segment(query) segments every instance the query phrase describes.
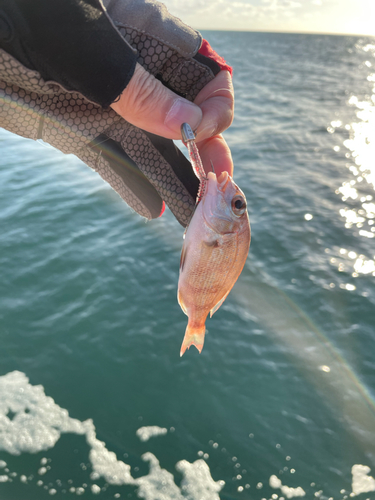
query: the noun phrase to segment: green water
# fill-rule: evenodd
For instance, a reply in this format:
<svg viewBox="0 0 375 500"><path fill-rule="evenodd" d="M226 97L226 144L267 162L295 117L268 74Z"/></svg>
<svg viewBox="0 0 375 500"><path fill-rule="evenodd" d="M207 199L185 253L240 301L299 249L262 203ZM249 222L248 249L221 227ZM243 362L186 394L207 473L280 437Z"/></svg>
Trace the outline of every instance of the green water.
<svg viewBox="0 0 375 500"><path fill-rule="evenodd" d="M374 403L375 247L374 165L375 123L374 87L375 42L374 38L206 32L209 42L233 65L236 96L236 119L226 136L232 150L236 170L235 179L247 196L252 232L250 254L241 278L220 310L207 323L208 333L202 354L191 348L182 359L178 355L187 321L176 300L180 249L183 230L168 211L159 220L147 223L131 212L116 194L77 159L0 130L0 276L0 500L63 498L73 495L104 498L191 499L267 499L302 493L269 485L274 474L285 486L304 489L306 499L345 499L353 490L353 465L369 466L367 485L374 488L357 498L375 498L375 417ZM146 425L167 429L166 433L142 442L135 432ZM132 468L126 480L125 463Z"/></svg>

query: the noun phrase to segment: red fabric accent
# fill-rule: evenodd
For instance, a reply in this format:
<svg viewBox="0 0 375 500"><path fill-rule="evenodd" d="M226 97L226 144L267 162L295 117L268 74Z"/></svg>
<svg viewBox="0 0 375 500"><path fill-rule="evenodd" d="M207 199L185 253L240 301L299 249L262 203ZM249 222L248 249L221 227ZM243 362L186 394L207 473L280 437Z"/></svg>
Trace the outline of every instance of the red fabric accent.
<svg viewBox="0 0 375 500"><path fill-rule="evenodd" d="M221 70L226 70L230 72L231 76L232 76L233 71L232 67L227 64L225 60L214 51L210 45L207 40L203 39L201 47L198 52L202 55L208 57L213 60L220 66Z"/></svg>
<svg viewBox="0 0 375 500"><path fill-rule="evenodd" d="M160 218L163 214L165 210L165 203L163 200L162 205L161 211L158 217Z"/></svg>

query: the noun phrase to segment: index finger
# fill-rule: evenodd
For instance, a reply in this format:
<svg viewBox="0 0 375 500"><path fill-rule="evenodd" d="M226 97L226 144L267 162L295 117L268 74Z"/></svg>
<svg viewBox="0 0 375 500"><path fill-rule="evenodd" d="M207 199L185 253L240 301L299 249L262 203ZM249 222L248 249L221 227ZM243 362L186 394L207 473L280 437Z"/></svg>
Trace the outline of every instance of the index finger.
<svg viewBox="0 0 375 500"><path fill-rule="evenodd" d="M201 141L222 133L225 130L231 125L233 119L234 103L234 94L231 75L228 71L222 71L215 76L199 93L194 101L201 109L203 113L202 119L196 131L197 142Z"/></svg>
<svg viewBox="0 0 375 500"><path fill-rule="evenodd" d="M215 172L217 177L224 171L227 171L229 175L233 176L233 163L230 150L225 140L222 135L217 135L196 143L197 144L204 168L206 173L213 171Z"/></svg>

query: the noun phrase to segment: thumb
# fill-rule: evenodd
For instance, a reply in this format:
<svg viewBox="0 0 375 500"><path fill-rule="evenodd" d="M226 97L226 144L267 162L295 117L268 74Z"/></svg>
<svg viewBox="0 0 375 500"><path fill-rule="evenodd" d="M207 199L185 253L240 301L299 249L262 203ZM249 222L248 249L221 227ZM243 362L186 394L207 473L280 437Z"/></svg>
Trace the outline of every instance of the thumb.
<svg viewBox="0 0 375 500"><path fill-rule="evenodd" d="M154 134L171 139L181 139L181 133L180 128L182 123L187 122L195 131L202 119L202 111L200 107L179 96L167 88L163 84L144 69L141 65L137 63L135 71L128 85L119 97L117 101L111 104L111 107L128 122L137 127Z"/></svg>

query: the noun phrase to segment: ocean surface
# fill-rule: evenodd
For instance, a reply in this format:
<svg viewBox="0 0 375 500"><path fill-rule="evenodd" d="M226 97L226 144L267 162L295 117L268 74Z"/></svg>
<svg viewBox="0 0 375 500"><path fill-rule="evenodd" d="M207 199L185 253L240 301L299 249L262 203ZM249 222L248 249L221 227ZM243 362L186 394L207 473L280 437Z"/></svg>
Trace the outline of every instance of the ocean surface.
<svg viewBox="0 0 375 500"><path fill-rule="evenodd" d="M49 498L143 498L147 500L318 499L375 499L375 37L250 33L204 32L210 43L234 68L236 107L234 124L225 134L233 154L236 181L247 195L252 231L250 253L241 277L221 309L207 323L208 332L201 356L193 347L180 359L179 352L187 321L177 302L176 295L183 230L168 210L161 219L147 223L131 211L114 191L76 158L0 130L0 500L41 500Z"/></svg>

